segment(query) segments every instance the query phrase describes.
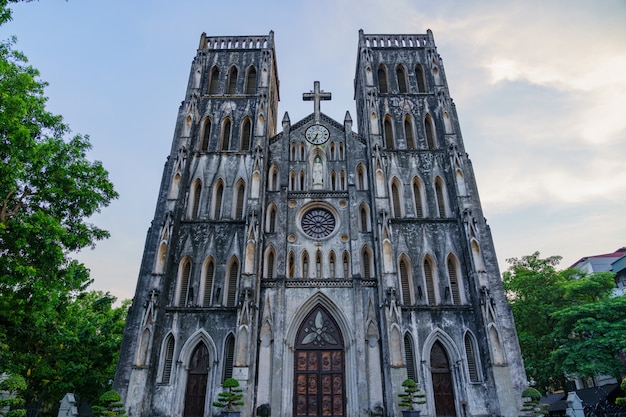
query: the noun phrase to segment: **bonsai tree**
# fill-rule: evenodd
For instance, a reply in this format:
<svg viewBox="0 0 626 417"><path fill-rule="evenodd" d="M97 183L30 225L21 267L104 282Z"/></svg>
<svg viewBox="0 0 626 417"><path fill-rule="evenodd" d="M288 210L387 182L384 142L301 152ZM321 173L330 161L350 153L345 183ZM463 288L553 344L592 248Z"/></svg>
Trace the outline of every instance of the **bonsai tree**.
<svg viewBox="0 0 626 417"><path fill-rule="evenodd" d="M18 394L28 388L24 378L20 375L11 375L0 382L0 391L4 391L8 393L8 398L0 399L0 410L6 407L10 407L10 411L5 415L8 417L22 417L26 415L26 411L23 407L25 400Z"/></svg>
<svg viewBox="0 0 626 417"><path fill-rule="evenodd" d="M114 390L111 390L104 393L100 398L100 405L91 407L94 415L94 416L111 417L123 416L127 416L126 412L123 407L125 406L121 401L121 395Z"/></svg>
<svg viewBox="0 0 626 417"><path fill-rule="evenodd" d="M397 394L401 400L399 404L400 407L405 407L409 411L417 411L417 405L426 403L425 399L425 394L422 393L418 385L414 380L409 378L405 380L402 384L404 388L404 393Z"/></svg>
<svg viewBox="0 0 626 417"><path fill-rule="evenodd" d="M547 408L548 404L539 403L541 398L541 394L536 388L530 387L525 389L522 393L522 397L524 401L521 410L522 416L533 417L537 417L542 416L548 414Z"/></svg>
<svg viewBox="0 0 626 417"><path fill-rule="evenodd" d="M244 405L243 398L242 389L238 388L240 384L236 379L232 378L227 378L222 384L223 391L217 394L218 400L213 402L212 405L223 409L229 412L233 412L235 407Z"/></svg>

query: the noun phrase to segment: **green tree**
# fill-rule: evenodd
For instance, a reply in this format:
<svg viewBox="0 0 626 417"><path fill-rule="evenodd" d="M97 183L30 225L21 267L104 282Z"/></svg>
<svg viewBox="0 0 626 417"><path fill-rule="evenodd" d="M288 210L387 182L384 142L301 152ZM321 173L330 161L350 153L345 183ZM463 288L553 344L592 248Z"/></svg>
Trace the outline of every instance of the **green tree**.
<svg viewBox="0 0 626 417"><path fill-rule="evenodd" d="M94 416L101 417L106 417L127 416L126 412L124 408L124 404L122 403L120 394L113 390L111 390L104 393L100 398L100 405L92 407L93 412Z"/></svg>
<svg viewBox="0 0 626 417"><path fill-rule="evenodd" d="M24 55L13 49L15 40L0 41L0 295L0 372L24 375L28 382L27 401L42 400L52 388L56 370L50 356L60 347L55 338L62 340L63 325L71 314L73 304L91 282L87 268L72 258L71 254L94 245L98 241L109 236L107 232L86 221L117 197L107 172L99 161L92 162L86 156L91 147L87 136L73 135L61 117L46 110L45 82L41 81L37 70L29 66ZM7 0L0 0L0 24L4 24L12 17ZM51 374L43 372L47 365ZM60 398L49 399L55 404Z"/></svg>
<svg viewBox="0 0 626 417"><path fill-rule="evenodd" d="M538 251L531 255L507 260L512 265L503 276L504 285L513 312L527 375L541 389L547 392L566 387L566 374L577 374L581 376L612 374L620 369L616 362L619 352L625 341L621 338L621 344L618 340L624 333L622 321L625 317L622 306L623 298L611 298L611 292L614 285L614 275L610 273L597 273L587 274L575 269L556 270L561 258L557 256L542 259ZM606 372L612 367L614 371Z"/></svg>
<svg viewBox="0 0 626 417"><path fill-rule="evenodd" d="M21 397L21 393L26 389L27 385L24 378L20 375L10 375L0 382L0 392L5 391L8 398L0 399L0 410L6 407L10 407L6 417L22 417L26 415L26 411L23 407L25 400Z"/></svg>

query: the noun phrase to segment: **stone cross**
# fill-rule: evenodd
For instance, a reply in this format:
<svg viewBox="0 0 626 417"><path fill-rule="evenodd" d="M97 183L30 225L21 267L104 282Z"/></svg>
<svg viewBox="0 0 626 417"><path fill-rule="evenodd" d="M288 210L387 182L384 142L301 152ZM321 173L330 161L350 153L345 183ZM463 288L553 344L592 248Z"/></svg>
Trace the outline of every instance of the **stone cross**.
<svg viewBox="0 0 626 417"><path fill-rule="evenodd" d="M320 100L331 100L331 92L324 92L320 90L320 81L314 81L314 90L308 93L303 93L303 101L314 101L314 119L317 124L320 120Z"/></svg>

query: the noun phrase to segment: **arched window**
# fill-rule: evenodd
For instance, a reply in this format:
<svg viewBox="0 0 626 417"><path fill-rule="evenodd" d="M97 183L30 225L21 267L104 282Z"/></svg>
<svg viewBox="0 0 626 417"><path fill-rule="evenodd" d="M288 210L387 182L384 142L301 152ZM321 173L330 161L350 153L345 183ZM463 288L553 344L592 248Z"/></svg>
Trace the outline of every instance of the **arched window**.
<svg viewBox="0 0 626 417"><path fill-rule="evenodd" d="M230 143L231 129L231 122L228 118L223 121L222 128L222 133L220 150L225 151L229 150Z"/></svg>
<svg viewBox="0 0 626 417"><path fill-rule="evenodd" d="M316 268L316 278L322 278L322 255L320 251L318 250L316 254L316 262L315 260Z"/></svg>
<svg viewBox="0 0 626 417"><path fill-rule="evenodd" d="M396 68L396 72L399 91L401 93L407 93L407 88L406 75L404 67L402 65L398 65Z"/></svg>
<svg viewBox="0 0 626 417"><path fill-rule="evenodd" d="M331 186L331 190L335 191L336 189L336 174L334 170L330 172Z"/></svg>
<svg viewBox="0 0 626 417"><path fill-rule="evenodd" d="M436 299L435 286L434 281L433 266L432 262L430 258L426 258L423 263L423 267L425 283L427 292L428 302L429 305L437 305Z"/></svg>
<svg viewBox="0 0 626 417"><path fill-rule="evenodd" d="M296 145L293 141L290 146L290 161L295 161L296 159Z"/></svg>
<svg viewBox="0 0 626 417"><path fill-rule="evenodd" d="M209 118L206 118L204 122L203 129L203 133L201 145L200 150L204 152L208 150L209 143L211 130L211 122Z"/></svg>
<svg viewBox="0 0 626 417"><path fill-rule="evenodd" d="M387 74L385 66L381 64L378 68L377 75L378 75L378 79L379 93L385 94L388 93L388 89Z"/></svg>
<svg viewBox="0 0 626 417"><path fill-rule="evenodd" d="M344 252L343 255L342 260L343 278L349 278L350 273L349 272L349 256L347 252Z"/></svg>
<svg viewBox="0 0 626 417"><path fill-rule="evenodd" d="M422 189L422 185L421 181L416 177L413 182L413 192L415 209L416 217L419 218L423 218L424 216L423 208Z"/></svg>
<svg viewBox="0 0 626 417"><path fill-rule="evenodd" d="M336 278L336 261L335 254L332 250L329 255L329 272L330 278Z"/></svg>
<svg viewBox="0 0 626 417"><path fill-rule="evenodd" d="M234 219L242 219L243 217L244 200L245 194L245 184L243 181L239 181L236 187L236 197L235 202Z"/></svg>
<svg viewBox="0 0 626 417"><path fill-rule="evenodd" d="M305 250L302 256L302 277L304 278L308 278L309 276L309 259L308 254Z"/></svg>
<svg viewBox="0 0 626 417"><path fill-rule="evenodd" d="M274 252L271 248L268 252L267 257L266 278L274 278L275 262L275 257Z"/></svg>
<svg viewBox="0 0 626 417"><path fill-rule="evenodd" d="M229 271L227 275L228 279L227 288L227 294L226 307L235 307L236 303L236 298L237 284L239 272L239 262L235 257L230 264Z"/></svg>
<svg viewBox="0 0 626 417"><path fill-rule="evenodd" d="M406 141L406 145L407 149L414 149L416 148L415 144L412 121L409 115L404 120L404 128Z"/></svg>
<svg viewBox="0 0 626 417"><path fill-rule="evenodd" d="M245 94L255 94L256 90L257 80L257 74L256 70L254 66L251 66L248 70L246 78L246 81Z"/></svg>
<svg viewBox="0 0 626 417"><path fill-rule="evenodd" d="M292 251L289 255L288 258L288 277L290 278L294 278L295 274L295 257Z"/></svg>
<svg viewBox="0 0 626 417"><path fill-rule="evenodd" d="M409 332L404 337L405 356L405 360L407 372L407 378L411 379L416 381L415 362L413 345Z"/></svg>
<svg viewBox="0 0 626 417"><path fill-rule="evenodd" d="M289 190L291 191L295 191L296 187L295 172L291 171L290 173L289 180Z"/></svg>
<svg viewBox="0 0 626 417"><path fill-rule="evenodd" d="M192 199L191 216L192 219L197 219L199 216L199 206L201 194L202 187L202 183L198 178L194 183L192 195Z"/></svg>
<svg viewBox="0 0 626 417"><path fill-rule="evenodd" d="M211 304L211 299L213 282L215 269L215 264L211 258L206 265L204 280L204 288L203 303L203 307L209 307Z"/></svg>
<svg viewBox="0 0 626 417"><path fill-rule="evenodd" d="M250 119L246 117L243 122L242 126L241 137L241 150L245 151L250 149L251 137L251 124Z"/></svg>
<svg viewBox="0 0 626 417"><path fill-rule="evenodd" d="M305 175L304 170L301 170L299 176L299 189L300 191L304 191L305 189Z"/></svg>
<svg viewBox="0 0 626 417"><path fill-rule="evenodd" d="M190 300L193 291L190 291L190 285L191 263L189 259L185 258L182 263L181 267L179 270L179 288L178 306L186 306Z"/></svg>
<svg viewBox="0 0 626 417"><path fill-rule="evenodd" d="M221 218L222 205L222 201L224 186L221 180L216 184L213 205L213 218L217 220Z"/></svg>
<svg viewBox="0 0 626 417"><path fill-rule="evenodd" d="M399 265L400 281L401 285L402 299L404 305L410 305L414 304L412 297L411 291L409 269L408 262L403 256L400 260Z"/></svg>
<svg viewBox="0 0 626 417"><path fill-rule="evenodd" d="M467 332L464 339L465 350L467 362L469 378L470 382L480 382L478 367L478 361L476 353L475 343L473 335L469 332Z"/></svg>
<svg viewBox="0 0 626 417"><path fill-rule="evenodd" d="M425 120L424 118L424 123L426 134L427 144L429 149L435 149L436 147L436 140L435 136L433 123L432 119L430 115L426 115Z"/></svg>
<svg viewBox="0 0 626 417"><path fill-rule="evenodd" d="M275 233L276 221L276 208L277 207L272 204L270 207L267 225L267 232L270 233Z"/></svg>
<svg viewBox="0 0 626 417"><path fill-rule="evenodd" d="M365 205L366 204L362 204L359 210L360 230L362 232L369 232L368 221L367 209Z"/></svg>
<svg viewBox="0 0 626 417"><path fill-rule="evenodd" d="M392 125L391 120L389 117L385 117L384 122L384 144L387 149L395 149L395 144Z"/></svg>
<svg viewBox="0 0 626 417"><path fill-rule="evenodd" d="M332 161L336 159L335 148L335 144L336 143L332 142L330 144L330 160Z"/></svg>
<svg viewBox="0 0 626 417"><path fill-rule="evenodd" d="M234 357L235 343L235 339L233 335L229 334L226 338L224 348L224 359L223 380L230 378L232 378L233 373Z"/></svg>
<svg viewBox="0 0 626 417"><path fill-rule="evenodd" d="M340 190L345 191L347 187L346 186L346 177L345 172L346 171L342 170L340 172Z"/></svg>
<svg viewBox="0 0 626 417"><path fill-rule="evenodd" d="M415 68L415 73L417 81L418 91L419 93L423 93L426 92L426 85L423 67L419 64L417 64Z"/></svg>
<svg viewBox="0 0 626 417"><path fill-rule="evenodd" d="M367 188L366 178L365 173L365 169L361 163L357 167L357 189L360 190L366 190Z"/></svg>
<svg viewBox="0 0 626 417"><path fill-rule="evenodd" d="M219 82L219 70L217 67L213 67L211 71L210 79L209 84L209 94L214 95L214 94L218 94Z"/></svg>
<svg viewBox="0 0 626 417"><path fill-rule="evenodd" d="M371 254L368 247L365 247L362 251L362 266L363 278L371 278L372 276Z"/></svg>
<svg viewBox="0 0 626 417"><path fill-rule="evenodd" d="M392 182L391 189L393 216L397 218L402 217L401 204L400 189L399 182L396 180Z"/></svg>
<svg viewBox="0 0 626 417"><path fill-rule="evenodd" d="M301 143L300 146L300 156L299 160L301 161L304 161L305 159L305 147L304 143Z"/></svg>
<svg viewBox="0 0 626 417"><path fill-rule="evenodd" d="M229 71L228 80L228 87L227 94L236 94L237 84L238 69L234 66L233 65Z"/></svg>
<svg viewBox="0 0 626 417"><path fill-rule="evenodd" d="M447 262L447 267L449 279L451 296L452 296L452 301L454 305L461 305L461 298L458 279L456 258L451 254L449 254Z"/></svg>
<svg viewBox="0 0 626 417"><path fill-rule="evenodd" d="M269 185L270 191L279 191L278 182L278 168L277 166L273 166L271 172Z"/></svg>
<svg viewBox="0 0 626 417"><path fill-rule="evenodd" d="M164 350L164 356L163 367L162 378L161 382L165 384L169 384L170 382L172 370L174 353L175 343L174 337L170 333L166 339Z"/></svg>
<svg viewBox="0 0 626 417"><path fill-rule="evenodd" d="M339 142L339 160L343 161L344 159L345 161L345 150L343 142Z"/></svg>
<svg viewBox="0 0 626 417"><path fill-rule="evenodd" d="M435 181L435 190L438 209L438 213L440 218L445 218L447 213L444 195L444 191L443 180L438 176Z"/></svg>

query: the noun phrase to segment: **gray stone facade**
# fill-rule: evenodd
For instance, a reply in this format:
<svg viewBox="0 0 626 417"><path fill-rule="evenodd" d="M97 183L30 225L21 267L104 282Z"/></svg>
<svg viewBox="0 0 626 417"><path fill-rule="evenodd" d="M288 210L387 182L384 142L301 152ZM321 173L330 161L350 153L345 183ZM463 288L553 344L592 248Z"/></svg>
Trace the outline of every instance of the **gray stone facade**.
<svg viewBox="0 0 626 417"><path fill-rule="evenodd" d="M278 78L272 31L268 36L210 37L203 34L191 68L186 95L180 107L171 151L165 166L155 216L148 233L136 293L129 315L114 386L122 395L131 416L212 416L220 411L211 405L225 377L237 378L245 390L244 416L254 416L259 406L268 405L273 416L396 416L402 382L408 377L416 379L426 394L423 416L517 416L525 375L510 309L505 300L490 232L483 216L471 163L465 151L456 113L431 31L421 35L368 35L360 31L355 86L358 128L355 133L349 112L341 123L321 114L319 101L329 97L316 87L306 98L314 100L314 113L293 124L285 113L281 133L277 133Z"/></svg>

